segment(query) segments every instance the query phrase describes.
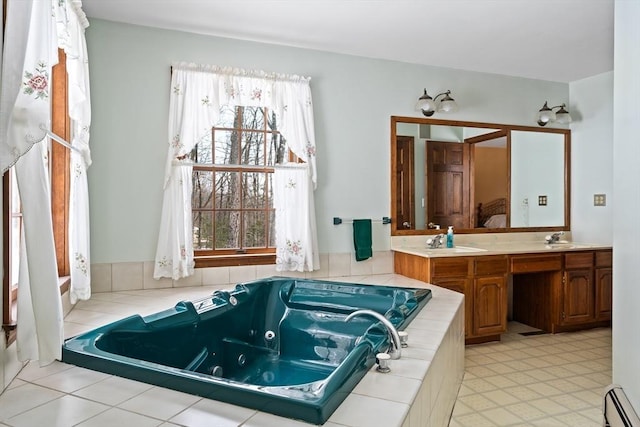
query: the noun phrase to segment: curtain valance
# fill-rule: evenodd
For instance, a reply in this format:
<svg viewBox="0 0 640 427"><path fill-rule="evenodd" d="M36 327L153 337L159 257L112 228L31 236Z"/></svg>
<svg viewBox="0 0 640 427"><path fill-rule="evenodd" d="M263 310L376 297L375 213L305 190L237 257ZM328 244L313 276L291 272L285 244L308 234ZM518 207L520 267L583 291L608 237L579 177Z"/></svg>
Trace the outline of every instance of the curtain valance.
<svg viewBox="0 0 640 427"><path fill-rule="evenodd" d="M165 187L170 177L173 160L189 153L199 141L209 141L211 137L211 128L218 122L221 105L267 107L278 115L279 129L293 153L308 164L311 171L312 181L316 186L315 144L312 99L308 77L234 68L174 62L172 72L169 127L169 135L171 148L167 161Z"/></svg>

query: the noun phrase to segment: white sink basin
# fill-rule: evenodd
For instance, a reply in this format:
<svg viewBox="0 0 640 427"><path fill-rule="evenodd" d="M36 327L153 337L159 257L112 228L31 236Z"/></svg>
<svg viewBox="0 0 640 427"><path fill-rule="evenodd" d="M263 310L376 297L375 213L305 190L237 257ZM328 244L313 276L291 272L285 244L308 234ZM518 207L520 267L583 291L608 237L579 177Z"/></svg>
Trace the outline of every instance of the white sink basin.
<svg viewBox="0 0 640 427"><path fill-rule="evenodd" d="M572 249L588 249L592 247L592 245L586 244L581 244L569 242L559 242L557 243L549 244L545 244L545 247L549 249L563 250Z"/></svg>
<svg viewBox="0 0 640 427"><path fill-rule="evenodd" d="M485 252L488 250L486 249L472 247L460 246L456 246L452 248L436 248L434 249L426 248L427 252L436 254L439 253L468 253L481 252Z"/></svg>

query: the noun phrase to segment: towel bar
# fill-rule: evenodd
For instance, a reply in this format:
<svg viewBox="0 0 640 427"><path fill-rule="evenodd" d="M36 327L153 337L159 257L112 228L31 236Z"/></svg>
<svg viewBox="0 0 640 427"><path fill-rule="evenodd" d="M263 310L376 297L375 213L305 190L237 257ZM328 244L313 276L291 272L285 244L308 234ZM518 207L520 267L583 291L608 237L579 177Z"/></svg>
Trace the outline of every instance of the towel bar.
<svg viewBox="0 0 640 427"><path fill-rule="evenodd" d="M339 225L345 223L352 223L354 219L348 218L350 219L345 219L338 217L333 217L333 224L335 225ZM386 224L390 224L391 222L391 218L389 217L384 217L380 220L372 220L372 222Z"/></svg>

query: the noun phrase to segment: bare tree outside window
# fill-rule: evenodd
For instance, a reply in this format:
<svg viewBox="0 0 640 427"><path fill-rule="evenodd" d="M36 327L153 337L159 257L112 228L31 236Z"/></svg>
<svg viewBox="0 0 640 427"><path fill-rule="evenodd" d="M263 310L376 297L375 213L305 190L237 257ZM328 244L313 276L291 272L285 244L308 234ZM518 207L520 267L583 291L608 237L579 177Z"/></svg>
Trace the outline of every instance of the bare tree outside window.
<svg viewBox="0 0 640 427"><path fill-rule="evenodd" d="M275 253L274 223L275 215L272 199L272 182L273 166L281 162L288 151L285 140L277 129L276 114L262 107L221 106L220 122L212 128L211 140L198 143L190 155L194 162L192 203L194 247L197 256L202 256L258 253Z"/></svg>

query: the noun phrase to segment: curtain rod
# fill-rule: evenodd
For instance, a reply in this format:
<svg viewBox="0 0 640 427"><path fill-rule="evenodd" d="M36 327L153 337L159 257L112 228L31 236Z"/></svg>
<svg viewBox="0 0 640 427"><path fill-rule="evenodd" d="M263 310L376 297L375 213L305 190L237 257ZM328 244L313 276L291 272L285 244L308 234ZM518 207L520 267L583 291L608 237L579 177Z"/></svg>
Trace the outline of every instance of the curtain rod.
<svg viewBox="0 0 640 427"><path fill-rule="evenodd" d="M333 217L333 225L339 225L345 223L353 223L354 218L347 218ZM381 218L383 219L379 220L371 219L372 223L381 223L386 225L391 223L391 218L389 217L383 217Z"/></svg>
<svg viewBox="0 0 640 427"><path fill-rule="evenodd" d="M261 70L245 69L236 67L211 65L183 62L173 62L170 67L171 74L174 70L195 71L242 77L259 78L274 80L297 82L310 82L311 77L292 74L288 74L273 72L269 72Z"/></svg>

